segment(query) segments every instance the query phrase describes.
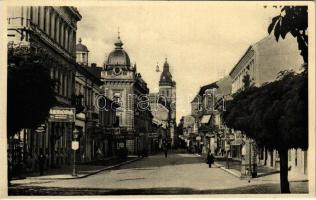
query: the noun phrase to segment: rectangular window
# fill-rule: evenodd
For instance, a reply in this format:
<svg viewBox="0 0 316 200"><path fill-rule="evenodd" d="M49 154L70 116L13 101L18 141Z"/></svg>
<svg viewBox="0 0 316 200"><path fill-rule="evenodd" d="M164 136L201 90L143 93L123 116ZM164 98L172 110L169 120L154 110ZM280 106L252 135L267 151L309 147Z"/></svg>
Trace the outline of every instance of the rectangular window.
<svg viewBox="0 0 316 200"><path fill-rule="evenodd" d="M47 32L47 7L44 7L43 18L43 29L46 34Z"/></svg>
<svg viewBox="0 0 316 200"><path fill-rule="evenodd" d="M33 21L33 15L34 11L33 13L33 7L31 5L30 10L30 18L29 22L32 23Z"/></svg>
<svg viewBox="0 0 316 200"><path fill-rule="evenodd" d="M58 33L59 29L58 22L59 24L58 20L59 22L58 17L56 13L55 18L54 27L55 25L54 30L54 38L57 43L58 43Z"/></svg>
<svg viewBox="0 0 316 200"><path fill-rule="evenodd" d="M65 28L64 35L65 39L64 44L65 49L68 51L68 29L66 25L65 27L64 30Z"/></svg>
<svg viewBox="0 0 316 200"><path fill-rule="evenodd" d="M50 37L51 35L51 22L52 24L51 18L51 14L50 9L47 9L47 33Z"/></svg>
<svg viewBox="0 0 316 200"><path fill-rule="evenodd" d="M37 24L40 29L41 27L41 8L40 5L37 9L38 11L37 15L38 13L37 18Z"/></svg>
<svg viewBox="0 0 316 200"><path fill-rule="evenodd" d="M72 45L72 38L73 40L72 35L72 31L73 30L69 29L68 36L68 50L72 55L73 51L72 53L73 50Z"/></svg>
<svg viewBox="0 0 316 200"><path fill-rule="evenodd" d="M62 95L67 96L67 86L68 88L67 81L67 73L64 73L64 94Z"/></svg>
<svg viewBox="0 0 316 200"><path fill-rule="evenodd" d="M59 44L62 45L63 41L62 40L62 36L63 28L62 24L63 24L61 20L59 22Z"/></svg>
<svg viewBox="0 0 316 200"><path fill-rule="evenodd" d="M61 95L63 95L63 75L61 71L60 70L59 76L60 80L59 78L60 82L59 93Z"/></svg>
<svg viewBox="0 0 316 200"><path fill-rule="evenodd" d="M76 38L76 33L77 32L73 31L73 35L72 46L73 52L72 52L74 56L75 54L76 50L75 52Z"/></svg>
<svg viewBox="0 0 316 200"><path fill-rule="evenodd" d="M38 16L37 11L37 7L33 7L32 6L33 10L32 22L35 26L37 23L37 14Z"/></svg>
<svg viewBox="0 0 316 200"><path fill-rule="evenodd" d="M54 12L51 12L50 17L50 35L52 39L55 39L55 33L54 35L55 31L55 17Z"/></svg>

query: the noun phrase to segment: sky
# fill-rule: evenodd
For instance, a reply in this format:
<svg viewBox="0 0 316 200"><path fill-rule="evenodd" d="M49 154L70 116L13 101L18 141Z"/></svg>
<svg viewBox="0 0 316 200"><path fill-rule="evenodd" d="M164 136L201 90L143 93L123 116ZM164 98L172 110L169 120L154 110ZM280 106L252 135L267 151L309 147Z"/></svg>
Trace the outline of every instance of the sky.
<svg viewBox="0 0 316 200"><path fill-rule="evenodd" d="M130 5L120 4L112 4L95 7L77 7L83 19L78 23L77 38L82 38L82 42L89 48L89 63L96 62L98 66L102 66L108 55L113 49L119 30L121 38L124 44L123 48L127 51L132 63L137 63L137 71L141 73L142 77L146 81L151 92L157 92L160 74L155 71L158 62L161 72L166 56L168 60L173 78L177 83L177 123L183 115L189 115L191 110L190 103L201 86L214 82L227 75L245 52L248 47L268 35L267 29L272 17L278 15L280 10L270 7L264 9L263 4L254 3L242 4L231 3L221 4L217 2L198 2L194 3L178 2L148 3L135 3Z"/></svg>

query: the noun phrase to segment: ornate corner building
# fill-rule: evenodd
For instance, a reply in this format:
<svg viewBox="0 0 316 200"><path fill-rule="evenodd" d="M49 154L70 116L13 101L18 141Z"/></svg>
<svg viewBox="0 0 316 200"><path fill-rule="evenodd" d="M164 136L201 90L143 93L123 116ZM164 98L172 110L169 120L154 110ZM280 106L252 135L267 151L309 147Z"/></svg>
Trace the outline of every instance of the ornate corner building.
<svg viewBox="0 0 316 200"><path fill-rule="evenodd" d="M118 35L117 41L114 43L115 49L109 54L105 64L104 69L101 74L101 79L104 84L104 95L112 99L120 106L116 114L116 119L121 131L115 136L122 138L122 142L117 145L120 147L126 147L131 154L135 154L145 148L147 135L151 128L152 116L149 109L146 109L145 105L141 103L142 98L148 95L149 91L147 84L142 78L140 73L137 73L136 65L135 63L132 67L129 56L123 48L123 43L120 38Z"/></svg>

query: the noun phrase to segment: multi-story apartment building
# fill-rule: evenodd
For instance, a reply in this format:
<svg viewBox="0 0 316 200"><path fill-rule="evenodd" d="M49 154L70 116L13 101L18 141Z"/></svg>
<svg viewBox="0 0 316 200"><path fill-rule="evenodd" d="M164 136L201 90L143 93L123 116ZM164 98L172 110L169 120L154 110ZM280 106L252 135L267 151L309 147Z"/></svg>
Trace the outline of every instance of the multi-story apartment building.
<svg viewBox="0 0 316 200"><path fill-rule="evenodd" d="M232 79L232 92L234 93L244 88L245 80L247 78L250 84L260 87L262 84L276 80L280 71L287 70L292 70L296 72L302 71L303 60L298 49L296 40L289 34L285 39L281 39L277 42L273 36L268 36L256 43L251 45L233 68L229 74ZM297 154L289 151L289 155L295 155L293 160L293 156L289 156L289 164L294 171L296 170L306 174L308 169L303 165L307 166L307 152L296 150ZM259 150L258 155L258 162L274 168L279 168L279 159L277 151L268 151L264 148ZM250 148L245 146L243 151L246 155L249 152L256 153L255 144ZM252 162L257 163L256 155L253 155ZM243 157L248 158L248 155ZM299 165L298 163L304 163Z"/></svg>
<svg viewBox="0 0 316 200"><path fill-rule="evenodd" d="M104 91L103 82L100 80L102 68L93 63L89 66L88 57L89 50L82 42L81 38L79 38L79 42L76 46L77 63L76 68L77 70L75 80L76 81L75 88L75 98L77 101L77 107L81 108L79 111L77 108L76 121L76 128L81 130L80 145L80 150L77 159L83 162L87 162L114 155L116 150L116 141L111 138L114 132L116 121L116 111L117 105L113 103L113 101L104 95Z"/></svg>
<svg viewBox="0 0 316 200"><path fill-rule="evenodd" d="M26 55L37 55L45 65L50 68L51 78L57 80L59 84L57 85L56 90L57 105L51 109L49 118L45 124L41 125L45 130L39 134L34 130L23 130L24 133L22 139L25 146L24 153L33 157L38 155L40 150L43 150L47 156L46 166L50 166L54 167L64 164L68 164L71 160L71 144L75 111L72 102L72 94L74 93L75 79L75 46L76 40L77 22L81 20L81 15L75 7L37 6L16 6L8 8L8 47Z"/></svg>

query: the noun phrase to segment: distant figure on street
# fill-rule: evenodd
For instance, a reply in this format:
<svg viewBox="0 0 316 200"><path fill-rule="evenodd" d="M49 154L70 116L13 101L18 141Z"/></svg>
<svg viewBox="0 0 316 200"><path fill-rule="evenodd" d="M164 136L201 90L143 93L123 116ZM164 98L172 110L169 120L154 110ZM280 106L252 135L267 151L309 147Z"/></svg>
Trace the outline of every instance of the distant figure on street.
<svg viewBox="0 0 316 200"><path fill-rule="evenodd" d="M166 146L164 149L165 158L167 158L167 155L168 151Z"/></svg>
<svg viewBox="0 0 316 200"><path fill-rule="evenodd" d="M210 169L211 167L211 166L214 162L214 156L213 155L209 150L207 158L207 162L209 166Z"/></svg>
<svg viewBox="0 0 316 200"><path fill-rule="evenodd" d="M40 152L38 158L39 165L40 175L43 175L44 169L45 160L46 160L45 156L43 152L43 149L40 149Z"/></svg>

